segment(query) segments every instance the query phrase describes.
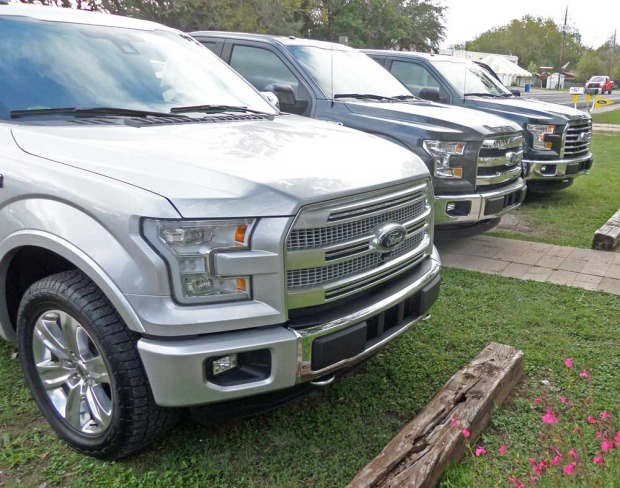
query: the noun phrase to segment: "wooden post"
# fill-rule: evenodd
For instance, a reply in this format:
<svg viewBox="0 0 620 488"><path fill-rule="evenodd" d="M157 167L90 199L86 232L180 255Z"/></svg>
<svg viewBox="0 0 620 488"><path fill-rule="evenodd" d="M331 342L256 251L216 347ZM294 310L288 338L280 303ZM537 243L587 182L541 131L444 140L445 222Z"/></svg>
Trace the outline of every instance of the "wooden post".
<svg viewBox="0 0 620 488"><path fill-rule="evenodd" d="M592 248L600 250L613 251L620 243L620 210L618 210L603 226L596 231L593 239Z"/></svg>
<svg viewBox="0 0 620 488"><path fill-rule="evenodd" d="M491 342L468 366L456 373L423 410L390 441L380 454L361 470L347 488L385 487L396 488L406 487L417 488L434 488L450 461L459 459L465 451L468 439L452 423L452 419L456 420L460 427L470 430L469 442L473 442L489 422L493 405L501 405L523 375L523 353L509 346Z"/></svg>

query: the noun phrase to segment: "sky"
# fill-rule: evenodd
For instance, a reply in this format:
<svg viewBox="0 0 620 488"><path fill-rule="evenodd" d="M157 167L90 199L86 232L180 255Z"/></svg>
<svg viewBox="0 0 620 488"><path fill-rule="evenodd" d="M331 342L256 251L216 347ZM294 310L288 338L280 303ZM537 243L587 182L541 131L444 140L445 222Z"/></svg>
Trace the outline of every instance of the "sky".
<svg viewBox="0 0 620 488"><path fill-rule="evenodd" d="M446 48L451 45L468 41L493 28L508 25L512 19L520 19L525 15L552 19L558 24L563 24L565 10L568 5L568 25L578 30L582 37L582 44L596 49L614 35L614 30L617 30L616 42L620 45L620 0L508 0L438 0L438 4L447 7L445 14L446 24L446 37L439 47Z"/></svg>

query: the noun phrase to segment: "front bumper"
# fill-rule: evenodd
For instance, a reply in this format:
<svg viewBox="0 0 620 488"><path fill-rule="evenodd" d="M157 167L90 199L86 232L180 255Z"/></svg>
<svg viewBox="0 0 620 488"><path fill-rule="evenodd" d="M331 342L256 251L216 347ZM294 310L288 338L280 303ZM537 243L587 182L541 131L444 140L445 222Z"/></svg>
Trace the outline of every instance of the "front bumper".
<svg viewBox="0 0 620 488"><path fill-rule="evenodd" d="M520 177L516 182L502 189L480 193L461 195L436 195L434 200L435 210L435 225L462 223L470 223L497 218L509 211L519 207L525 198L526 184Z"/></svg>
<svg viewBox="0 0 620 488"><path fill-rule="evenodd" d="M422 319L438 295L440 276L440 260L437 250L433 247L433 254L399 282L380 289L372 303L364 303L364 308L359 309L359 300L354 308L320 323L301 328L293 328L289 323L267 327L205 335L197 337L171 340L145 337L138 341L138 348L156 401L159 405L169 407L194 406L226 401L281 390L303 383L316 380L318 384L331 381L332 374L364 360ZM240 381L219 381L212 378L209 371L211 360L231 355L252 354L269 357L269 367L258 368L259 374L242 376Z"/></svg>
<svg viewBox="0 0 620 488"><path fill-rule="evenodd" d="M589 153L581 157L570 159L563 159L544 161L546 160L534 160L524 159L523 162L526 182L539 182L572 179L580 175L589 173L593 163L593 155Z"/></svg>

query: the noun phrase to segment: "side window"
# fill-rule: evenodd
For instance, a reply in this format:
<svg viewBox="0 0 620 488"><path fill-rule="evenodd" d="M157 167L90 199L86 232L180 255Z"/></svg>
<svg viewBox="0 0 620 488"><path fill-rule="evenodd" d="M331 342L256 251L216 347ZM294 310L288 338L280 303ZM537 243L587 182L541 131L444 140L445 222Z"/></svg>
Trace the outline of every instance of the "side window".
<svg viewBox="0 0 620 488"><path fill-rule="evenodd" d="M400 61L392 61L391 73L404 84L414 95L419 96L422 89L427 88L434 88L439 89L441 101L447 101L448 95L433 75L423 66L417 63L413 63Z"/></svg>
<svg viewBox="0 0 620 488"><path fill-rule="evenodd" d="M238 45L234 46L230 60L230 66L232 67L250 82L254 87L260 91L264 90L267 85L275 84L291 85L297 98L299 94L299 81L296 77L280 58L275 54L267 49L247 46Z"/></svg>
<svg viewBox="0 0 620 488"><path fill-rule="evenodd" d="M204 46L208 48L213 52L218 55L220 54L221 50L221 46L220 46L214 41L200 41Z"/></svg>

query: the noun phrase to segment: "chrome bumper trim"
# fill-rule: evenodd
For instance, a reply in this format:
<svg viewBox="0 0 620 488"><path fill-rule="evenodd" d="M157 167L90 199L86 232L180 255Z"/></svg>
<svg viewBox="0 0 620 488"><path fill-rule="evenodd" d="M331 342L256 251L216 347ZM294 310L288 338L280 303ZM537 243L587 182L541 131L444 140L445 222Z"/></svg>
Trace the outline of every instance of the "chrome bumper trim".
<svg viewBox="0 0 620 488"><path fill-rule="evenodd" d="M429 259L420 266L419 274L409 285L388 297L352 314L327 323L299 330L295 329L288 329L297 335L298 361L297 383L309 381L326 375L338 369L351 365L364 359L405 331L423 317L418 317L401 325L395 332L386 336L359 355L343 360L317 371L311 370L312 358L312 345L314 340L322 336L336 332L364 321L386 310L419 291L431 282L440 273L441 263L437 249L433 247L433 251Z"/></svg>
<svg viewBox="0 0 620 488"><path fill-rule="evenodd" d="M526 187L526 183L523 179L519 178L515 183L505 188L498 190L481 193L461 195L445 195L435 196L434 204L435 208L435 225L458 223L475 222L495 218L500 216L511 210L518 208L521 204L514 205L507 207L496 213L485 215L486 202L491 199L505 196L520 191L524 191ZM446 206L452 202L471 202L470 214L457 216L448 214Z"/></svg>
<svg viewBox="0 0 620 488"><path fill-rule="evenodd" d="M593 159L592 153L587 154L578 158L568 159L561 159L545 161L543 160L532 160L524 159L523 164L526 169L525 181L557 180L571 179L584 174L588 174L590 170L585 170L572 174L566 174L567 166L571 164L579 164ZM555 171L552 173L542 172L542 166L550 167L554 167Z"/></svg>

